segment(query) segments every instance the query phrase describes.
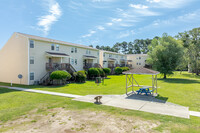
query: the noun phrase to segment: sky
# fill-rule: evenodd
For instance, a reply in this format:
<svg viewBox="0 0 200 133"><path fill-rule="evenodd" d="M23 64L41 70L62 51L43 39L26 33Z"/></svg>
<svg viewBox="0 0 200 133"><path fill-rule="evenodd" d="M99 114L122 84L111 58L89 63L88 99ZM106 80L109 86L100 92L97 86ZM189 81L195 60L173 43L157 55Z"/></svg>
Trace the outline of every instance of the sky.
<svg viewBox="0 0 200 133"><path fill-rule="evenodd" d="M200 0L1 0L0 9L0 50L14 32L19 32L34 35L45 37L58 40L86 45L94 45L92 46L101 45L112 46L117 42L127 41L128 42L133 41L136 39L141 39L152 38L156 36L162 36L163 33L167 33L172 36L174 36L179 32L183 32L200 26Z"/></svg>

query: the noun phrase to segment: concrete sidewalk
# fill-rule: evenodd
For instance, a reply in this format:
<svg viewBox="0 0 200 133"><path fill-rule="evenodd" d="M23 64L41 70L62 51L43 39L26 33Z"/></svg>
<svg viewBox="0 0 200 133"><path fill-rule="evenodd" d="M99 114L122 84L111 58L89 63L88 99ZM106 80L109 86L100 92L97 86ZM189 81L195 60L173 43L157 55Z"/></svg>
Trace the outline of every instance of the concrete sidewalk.
<svg viewBox="0 0 200 133"><path fill-rule="evenodd" d="M22 88L16 87L1 86L0 87L4 88L8 88L9 89L22 91L29 92L37 93L46 94L59 96L73 98L78 98L83 96L78 95L68 94L62 93L52 92L39 90L31 89Z"/></svg>
<svg viewBox="0 0 200 133"><path fill-rule="evenodd" d="M167 102L157 99L151 96L135 95L130 96L128 97L125 95L118 95L114 96L103 95L101 102L102 102L102 105L104 105L122 108L125 109L136 110L153 113L158 114L166 115L184 118L190 118L189 109L190 108L182 106ZM94 97L97 95L87 95L87 96L76 98L72 100L87 102L94 103Z"/></svg>
<svg viewBox="0 0 200 133"><path fill-rule="evenodd" d="M155 98L151 96L139 95L133 95L129 96L123 95L103 95L102 101L102 105L104 105L116 107L133 110L137 110L147 112L159 114L166 115L174 116L184 118L190 118L190 115L198 117L200 117L200 112L191 111L190 112L188 107L186 107L182 106L160 100ZM90 95L84 96L69 94L53 92L39 90L22 88L16 87L0 86L0 87L9 89L22 91L29 92L45 94L60 96L65 97L74 98L76 98L72 100L87 102L94 103L94 97L97 95Z"/></svg>

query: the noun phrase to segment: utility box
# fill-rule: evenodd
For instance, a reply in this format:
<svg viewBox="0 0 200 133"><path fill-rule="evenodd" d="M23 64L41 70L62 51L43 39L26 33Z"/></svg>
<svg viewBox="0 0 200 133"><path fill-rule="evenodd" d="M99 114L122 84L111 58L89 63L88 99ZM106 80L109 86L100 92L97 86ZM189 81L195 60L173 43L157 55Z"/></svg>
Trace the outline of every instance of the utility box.
<svg viewBox="0 0 200 133"><path fill-rule="evenodd" d="M100 82L101 84L101 77L96 77L95 83L99 84Z"/></svg>

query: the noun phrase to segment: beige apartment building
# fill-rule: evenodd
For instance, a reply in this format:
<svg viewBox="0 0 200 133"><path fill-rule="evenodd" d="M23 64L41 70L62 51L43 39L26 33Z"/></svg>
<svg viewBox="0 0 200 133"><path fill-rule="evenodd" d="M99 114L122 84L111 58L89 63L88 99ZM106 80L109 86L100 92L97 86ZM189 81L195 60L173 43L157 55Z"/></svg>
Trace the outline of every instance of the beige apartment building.
<svg viewBox="0 0 200 133"><path fill-rule="evenodd" d="M45 80L53 70L66 70L72 73L80 70L87 69L91 67L99 67L99 50L97 49L82 45L75 44L56 40L35 36L26 34L18 33L14 33L2 49L1 48L0 55L1 68L0 71L0 82L10 82L20 84L18 83L29 85L34 84L38 84L41 80ZM20 80L17 75L22 75L22 79Z"/></svg>
<svg viewBox="0 0 200 133"><path fill-rule="evenodd" d="M133 68L145 67L147 58L148 58L148 55L146 54L128 54L127 56L127 60L131 60L130 64L132 65L132 69Z"/></svg>
<svg viewBox="0 0 200 133"><path fill-rule="evenodd" d="M98 50L98 49L82 45L61 41L42 37L36 36L15 32L10 38L5 45L0 51L0 63L1 61L0 68L1 66L0 73L0 82L12 83L29 85L42 83L46 83L49 79L50 73L56 70L65 70L72 74L74 72L82 70L87 70L92 67L105 68L107 67L112 69L112 72L116 66L122 66L120 67L126 66L131 68L133 67L135 68L139 66L144 66L146 58L146 55L126 55L118 53L106 51Z"/></svg>

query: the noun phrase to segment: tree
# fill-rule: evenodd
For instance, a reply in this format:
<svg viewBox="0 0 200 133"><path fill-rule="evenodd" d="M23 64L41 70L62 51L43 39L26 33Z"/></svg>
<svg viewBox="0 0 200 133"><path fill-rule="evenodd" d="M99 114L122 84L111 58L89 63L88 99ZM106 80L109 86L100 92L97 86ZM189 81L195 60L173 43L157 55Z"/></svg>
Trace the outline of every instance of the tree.
<svg viewBox="0 0 200 133"><path fill-rule="evenodd" d="M93 48L93 45L90 45L88 46Z"/></svg>
<svg viewBox="0 0 200 133"><path fill-rule="evenodd" d="M181 59L184 53L184 50L180 40L177 40L170 36L168 36L165 32L162 37L163 38L155 39L153 40L151 44L150 50L148 53L149 57L147 60L148 63L152 65L153 69L155 69L159 71L160 73L164 75L164 79L166 79L166 76L172 74L173 74L173 72L178 66L181 61Z"/></svg>

